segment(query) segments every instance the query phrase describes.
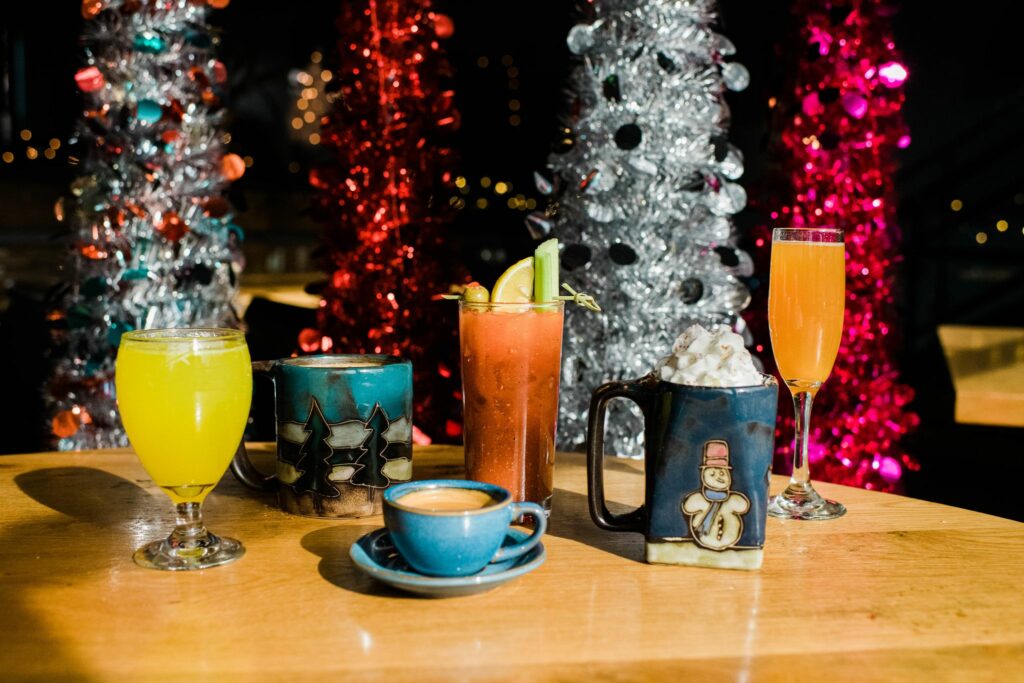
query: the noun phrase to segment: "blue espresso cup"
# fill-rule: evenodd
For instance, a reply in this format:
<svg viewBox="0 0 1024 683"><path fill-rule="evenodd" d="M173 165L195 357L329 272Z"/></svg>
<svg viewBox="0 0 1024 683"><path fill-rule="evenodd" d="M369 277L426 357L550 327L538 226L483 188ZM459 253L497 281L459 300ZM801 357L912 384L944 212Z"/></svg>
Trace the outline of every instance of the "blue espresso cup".
<svg viewBox="0 0 1024 683"><path fill-rule="evenodd" d="M547 522L543 507L532 502L513 502L511 492L499 486L470 480L423 480L394 485L383 492L383 517L394 547L412 568L425 575L441 577L467 576L477 573L493 562L503 562L520 557L535 547L546 530ZM465 497L465 491L478 492L485 505L466 509L442 509L429 505L403 504L402 498L418 492L422 501L424 494L441 500L446 489L454 489L453 498ZM521 542L503 545L511 524L524 515L532 517L536 523L533 533Z"/></svg>

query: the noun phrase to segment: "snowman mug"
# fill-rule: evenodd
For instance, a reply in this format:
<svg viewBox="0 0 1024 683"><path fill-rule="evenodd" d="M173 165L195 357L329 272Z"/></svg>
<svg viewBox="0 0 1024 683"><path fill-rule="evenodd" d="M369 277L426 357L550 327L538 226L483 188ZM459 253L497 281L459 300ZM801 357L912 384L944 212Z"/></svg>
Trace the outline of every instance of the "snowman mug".
<svg viewBox="0 0 1024 683"><path fill-rule="evenodd" d="M761 385L737 387L708 387L680 385L648 376L639 380L610 382L595 390L590 405L588 432L588 474L590 514L598 527L607 530L645 533L646 562L737 569L759 569L762 563L769 481L773 453L778 388L775 379L766 375ZM639 508L623 515L611 514L605 501L603 476L604 426L608 401L618 397L630 399L641 408L645 425L645 503Z"/></svg>

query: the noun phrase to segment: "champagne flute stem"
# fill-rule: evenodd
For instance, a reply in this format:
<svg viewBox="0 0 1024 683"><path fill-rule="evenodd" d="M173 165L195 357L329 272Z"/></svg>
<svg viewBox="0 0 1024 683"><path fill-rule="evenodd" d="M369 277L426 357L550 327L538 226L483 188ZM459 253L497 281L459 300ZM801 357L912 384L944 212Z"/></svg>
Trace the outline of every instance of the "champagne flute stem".
<svg viewBox="0 0 1024 683"><path fill-rule="evenodd" d="M805 495L811 491L808 457L809 431L813 402L817 387L811 388L790 386L794 403L795 423L795 439L793 453L793 467L788 491Z"/></svg>

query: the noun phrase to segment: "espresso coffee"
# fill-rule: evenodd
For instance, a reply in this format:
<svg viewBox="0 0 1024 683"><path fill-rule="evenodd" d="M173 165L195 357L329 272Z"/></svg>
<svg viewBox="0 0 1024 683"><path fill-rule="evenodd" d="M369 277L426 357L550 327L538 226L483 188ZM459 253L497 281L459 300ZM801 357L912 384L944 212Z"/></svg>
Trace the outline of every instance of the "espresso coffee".
<svg viewBox="0 0 1024 683"><path fill-rule="evenodd" d="M407 494L397 499L397 504L410 508L414 508L429 512L453 512L475 510L498 504L497 500L484 491L461 488L424 488Z"/></svg>

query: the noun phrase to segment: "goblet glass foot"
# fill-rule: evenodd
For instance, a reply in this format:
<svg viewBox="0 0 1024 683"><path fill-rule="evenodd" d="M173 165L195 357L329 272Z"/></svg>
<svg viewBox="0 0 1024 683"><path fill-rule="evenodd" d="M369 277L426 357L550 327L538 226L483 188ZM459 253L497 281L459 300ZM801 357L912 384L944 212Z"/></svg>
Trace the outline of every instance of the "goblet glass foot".
<svg viewBox="0 0 1024 683"><path fill-rule="evenodd" d="M207 532L201 541L183 544L176 542L174 536L147 544L136 551L132 557L138 565L148 568L175 571L198 570L223 565L241 558L245 553L245 548L238 540L222 537Z"/></svg>
<svg viewBox="0 0 1024 683"><path fill-rule="evenodd" d="M774 496L769 500L768 509L768 514L775 517L802 520L826 520L833 519L843 516L846 512L845 506L838 502L826 499L816 492L813 487L808 484L800 487L790 486L780 494Z"/></svg>

